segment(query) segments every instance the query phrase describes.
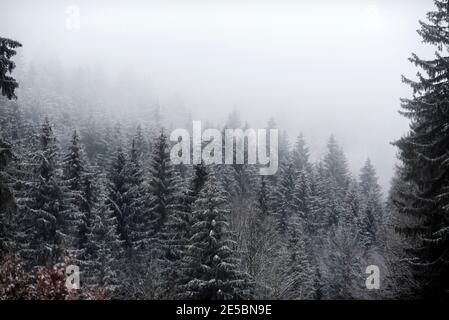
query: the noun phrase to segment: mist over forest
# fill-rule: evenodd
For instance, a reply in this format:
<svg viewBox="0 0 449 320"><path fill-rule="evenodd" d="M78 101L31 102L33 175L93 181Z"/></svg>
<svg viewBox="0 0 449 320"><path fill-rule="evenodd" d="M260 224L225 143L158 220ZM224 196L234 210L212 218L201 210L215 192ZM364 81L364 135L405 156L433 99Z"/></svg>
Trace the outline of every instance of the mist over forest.
<svg viewBox="0 0 449 320"><path fill-rule="evenodd" d="M25 44L26 50L19 50L17 75L33 66L54 81L74 92L91 88L94 82L99 88L108 101L101 105L108 110L149 110L156 101L168 112L170 119L180 113L189 114L194 119L223 124L233 108L254 128L262 127L273 116L293 140L301 131L309 142L313 159L321 159L325 153L327 139L333 133L346 151L352 173L357 173L369 156L377 168L381 185L387 193L396 161L396 149L389 144L408 130L408 122L398 114L399 98L409 96L410 90L401 83L401 73L411 77L417 73L407 60L411 52L428 55L433 54L433 47L417 44L421 41L416 31L419 19L432 8L432 1L410 1L404 11L402 2L380 1L298 1L283 1L274 3L269 1L206 1L111 1L33 1L20 0L6 5L8 9L0 11L0 28L4 34ZM79 9L79 21L75 16Z"/></svg>
<svg viewBox="0 0 449 320"><path fill-rule="evenodd" d="M181 299L204 300L261 299L298 300L447 298L449 274L447 268L449 162L447 70L449 0L423 1L324 1L81 1L0 1L0 287L0 299ZM176 142L170 135L176 128L192 132L193 121L201 121L203 129L267 129L278 130L276 174L260 175L260 164L250 164L246 153L242 164L174 163L171 151ZM72 290L65 285L65 267L76 266L81 286ZM249 147L249 140L236 138L235 144ZM226 145L221 145L224 160Z"/></svg>

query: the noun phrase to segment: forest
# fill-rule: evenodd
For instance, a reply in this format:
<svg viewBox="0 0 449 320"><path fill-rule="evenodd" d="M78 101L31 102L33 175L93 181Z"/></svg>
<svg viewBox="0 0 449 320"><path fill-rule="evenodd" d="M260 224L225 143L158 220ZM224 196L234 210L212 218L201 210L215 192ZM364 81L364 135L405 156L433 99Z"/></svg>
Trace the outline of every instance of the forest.
<svg viewBox="0 0 449 320"><path fill-rule="evenodd" d="M374 164L368 157L358 172L351 172L345 153L336 136L329 134L324 157L311 161L307 136L290 137L274 117L267 120L266 129L279 129L277 174L261 176L257 164L173 164L170 157L172 130L181 127L191 130L192 119L190 114L164 108L156 99L142 99L134 91L130 96L119 87L113 88L124 101L107 98L107 89L97 74L81 71L69 73L62 79L57 65L40 63L23 66L13 59L18 51L26 50L26 44L0 36L0 299L157 299L220 300L273 299L292 300L411 299L429 298L446 299L449 286L448 250L449 246L449 90L449 28L449 0L435 0L435 11L427 13L428 22L421 22L419 33L423 41L435 46L435 58L424 60L413 54L409 60L420 70L417 79L402 78L412 89L412 97L402 99L401 114L410 121L409 130L403 137L390 137L398 151L398 161L389 191L381 189ZM222 130L251 128L251 119L241 119L237 109L222 123L204 125ZM65 268L70 265L79 266L81 287L70 291L66 286ZM367 289L367 266L379 267L380 287ZM144 112L134 110L133 105L144 105Z"/></svg>

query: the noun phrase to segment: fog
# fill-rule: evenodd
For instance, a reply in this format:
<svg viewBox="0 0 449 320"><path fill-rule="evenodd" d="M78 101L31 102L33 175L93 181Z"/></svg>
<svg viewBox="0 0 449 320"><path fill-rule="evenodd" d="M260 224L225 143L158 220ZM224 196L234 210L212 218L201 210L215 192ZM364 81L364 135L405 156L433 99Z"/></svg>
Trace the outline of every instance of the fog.
<svg viewBox="0 0 449 320"><path fill-rule="evenodd" d="M313 159L322 158L329 135L333 133L344 149L353 172L357 173L367 156L374 162L385 193L394 169L396 150L390 143L404 134L408 127L407 120L399 115L400 98L412 95L410 89L401 82L401 74L413 77L417 70L407 60L411 52L430 57L433 52L422 43L416 31L418 23L433 6L433 0L398 1L238 1L17 1L0 1L0 35L20 41L23 45L19 58L25 66L44 56L60 62L63 71L88 66L103 72L108 83L121 83L125 74L133 74L139 83L126 83L127 88L139 86L163 106L177 104L191 112L192 118L221 123L234 108L254 128L264 126L272 115L282 129L287 130L292 141L299 132L303 132L311 150Z"/></svg>

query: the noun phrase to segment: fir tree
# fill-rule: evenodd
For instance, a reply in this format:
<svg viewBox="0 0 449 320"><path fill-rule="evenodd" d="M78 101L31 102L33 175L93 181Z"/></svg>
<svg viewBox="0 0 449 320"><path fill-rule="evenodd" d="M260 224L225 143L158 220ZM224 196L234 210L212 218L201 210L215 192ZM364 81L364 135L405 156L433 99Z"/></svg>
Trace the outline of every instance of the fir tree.
<svg viewBox="0 0 449 320"><path fill-rule="evenodd" d="M241 299L248 296L248 279L238 269L239 262L234 251L235 245L229 230L229 211L226 207L226 200L221 189L214 176L210 176L195 203L194 212L195 222L192 227L193 231L185 260L186 260L188 281L181 289L183 297L190 299L222 300L227 299Z"/></svg>
<svg viewBox="0 0 449 320"><path fill-rule="evenodd" d="M309 150L307 146L303 135L301 133L297 138L296 143L292 151L292 157L295 168L296 171L299 172L305 170L310 170L311 168L309 161Z"/></svg>
<svg viewBox="0 0 449 320"><path fill-rule="evenodd" d="M17 53L15 49L22 46L19 42L6 38L0 37L0 83L1 95L5 96L9 99L16 98L15 89L19 86L16 80L8 74L12 73L16 66L14 62L10 59Z"/></svg>
<svg viewBox="0 0 449 320"><path fill-rule="evenodd" d="M405 201L398 202L398 211L404 215L408 215L419 219L420 223L414 226L402 226L403 230L420 241L413 249L410 261L416 264L416 278L422 280L421 295L427 297L447 297L449 286L449 268L446 262L449 258L447 249L449 245L449 224L447 219L449 204L448 190L449 186L449 179L447 165L449 158L448 152L449 146L448 128L449 122L449 105L447 101L447 89L449 73L447 51L449 44L447 25L449 17L449 0L434 0L436 10L427 13L428 22L420 22L421 28L418 32L425 43L435 45L437 50L433 59L425 60L413 54L410 61L426 73L419 72L416 81L404 78L404 82L410 85L413 90L413 97L402 101L402 114L411 120L410 131L395 143L399 150L399 156L403 164L405 182L410 182L415 187L408 192L400 195Z"/></svg>
<svg viewBox="0 0 449 320"><path fill-rule="evenodd" d="M15 198L11 189L10 186L12 178L8 173L8 169L13 159L12 146L0 140L0 262L13 249L15 240L15 233L16 229L14 216L16 211L16 205Z"/></svg>
<svg viewBox="0 0 449 320"><path fill-rule="evenodd" d="M150 177L148 183L148 189L147 207L149 208L151 228L156 247L157 247L165 225L170 214L177 202L176 195L178 179L176 175L170 159L170 152L169 145L166 134L161 130L160 134L153 146L149 170L150 172Z"/></svg>
<svg viewBox="0 0 449 320"><path fill-rule="evenodd" d="M68 148L68 152L63 160L64 172L64 177L67 182L69 187L72 191L76 191L81 189L81 185L82 177L84 171L84 167L82 161L81 148L78 134L76 130L73 133L70 147Z"/></svg>
<svg viewBox="0 0 449 320"><path fill-rule="evenodd" d="M368 159L361 171L359 181L360 179L360 188L362 205L361 220L362 226L361 235L365 246L370 247L377 245L380 246L379 240L379 235L382 228L383 218L384 218L381 189L377 181L376 172L369 159Z"/></svg>
<svg viewBox="0 0 449 320"><path fill-rule="evenodd" d="M134 139L133 138L129 159L126 170L128 177L128 181L129 187L128 196L130 200L130 214L129 225L130 238L134 250L144 250L148 244L148 218L145 211L144 184L144 174L141 162L142 151Z"/></svg>
<svg viewBox="0 0 449 320"><path fill-rule="evenodd" d="M139 124L136 129L136 131L135 135L133 139L134 140L137 157L141 159L144 156L148 155L149 149L148 144L144 136L144 134L141 125Z"/></svg>
<svg viewBox="0 0 449 320"><path fill-rule="evenodd" d="M118 148L109 171L108 196L107 203L113 212L117 222L118 233L126 252L129 253L134 249L133 236L137 236L132 233L132 223L134 218L136 223L140 223L139 219L135 216L138 214L141 215L139 192L135 187L133 190L133 184L137 187L139 183L137 180L141 179L141 174L135 164L130 167L134 170L138 170L133 173L130 169L129 161L120 146Z"/></svg>
<svg viewBox="0 0 449 320"><path fill-rule="evenodd" d="M126 182L127 178L125 169L126 167L126 158L121 148L117 148L116 156L112 164L109 173L108 195L108 199L107 203L109 204L110 208L114 213L117 219L119 233L122 241L127 241L127 232L123 226L124 216L122 211L123 203L123 198L127 191L128 186Z"/></svg>
<svg viewBox="0 0 449 320"><path fill-rule="evenodd" d="M335 183L337 187L343 191L346 189L348 181L348 174L347 161L342 149L337 143L333 134L329 139L327 147L328 148L327 153L323 161L326 172L331 181L329 182Z"/></svg>
<svg viewBox="0 0 449 320"><path fill-rule="evenodd" d="M120 286L120 280L123 280L120 275L120 268L124 266L120 262L122 258L122 244L117 233L117 228L116 219L112 211L103 199L92 209L92 213L90 217L89 232L87 235L87 243L84 256L84 263L85 271L83 275L84 283L94 291L105 291L111 293L119 290Z"/></svg>
<svg viewBox="0 0 449 320"><path fill-rule="evenodd" d="M301 211L301 199L298 198L299 185L297 183L297 178L298 174L295 170L293 164L291 163L280 168L280 172L277 181L276 187L273 189L271 197L270 206L276 219L276 227L281 236L285 235L287 229L288 219L293 215L304 215Z"/></svg>
<svg viewBox="0 0 449 320"><path fill-rule="evenodd" d="M0 261L7 252L11 250L14 240L14 217L16 210L16 205L13 193L9 186L12 177L7 173L7 169L13 158L12 145L3 139L1 131L0 134ZM4 96L9 99L17 98L15 94L15 90L18 86L17 81L12 77L6 74L11 73L15 67L15 63L10 59L17 53L14 49L22 46L19 42L0 37L0 99ZM2 132L5 124L2 122Z"/></svg>
<svg viewBox="0 0 449 320"><path fill-rule="evenodd" d="M22 229L21 254L28 264L34 266L51 266L60 261L71 247L72 241L70 235L72 219L70 205L67 200L67 191L61 182L61 178L58 174L57 150L56 141L51 127L46 118L41 128L40 148L35 154L33 158L34 171L26 195L22 195L20 203L20 221Z"/></svg>
<svg viewBox="0 0 449 320"><path fill-rule="evenodd" d="M161 275L164 281L162 290L162 295L167 298L173 297L177 285L181 276L181 270L177 268L184 251L189 222L188 213L185 209L184 205L188 197L187 190L180 190L181 186L179 177L176 173L170 159L170 146L163 130L160 133L153 146L149 169L150 173L150 177L148 183L148 191L147 206L150 217L149 221L151 233L150 242L150 257L155 260L161 269Z"/></svg>
<svg viewBox="0 0 449 320"><path fill-rule="evenodd" d="M89 204L85 203L90 194L85 194L84 190L88 192L91 190L85 190L87 181L85 165L84 165L80 143L78 134L75 129L73 133L71 143L65 156L62 163L63 169L63 178L65 186L68 189L66 194L70 203L72 212L71 216L72 220L70 232L74 238L75 243L75 247L78 251L77 255L81 258L87 239L87 216L89 213Z"/></svg>
<svg viewBox="0 0 449 320"><path fill-rule="evenodd" d="M356 299L362 287L363 281L362 265L363 265L361 250L358 244L358 235L351 227L339 225L326 244L326 251L329 253L325 260L326 270L325 275L325 286L327 298L334 299Z"/></svg>
<svg viewBox="0 0 449 320"><path fill-rule="evenodd" d="M314 293L314 270L310 264L306 248L305 235L300 223L300 219L297 217L293 217L289 219L288 228L287 243L283 253L284 272L281 298L286 299L298 299L303 300L312 298Z"/></svg>
<svg viewBox="0 0 449 320"><path fill-rule="evenodd" d="M248 216L247 227L243 232L245 233L244 242L244 250L242 258L250 276L254 280L256 287L256 297L263 298L269 296L270 285L266 282L266 273L271 271L266 267L266 262L270 260L275 253L274 247L275 245L276 235L272 230L272 217L270 216L269 197L269 192L265 176L261 176L258 189L250 211Z"/></svg>

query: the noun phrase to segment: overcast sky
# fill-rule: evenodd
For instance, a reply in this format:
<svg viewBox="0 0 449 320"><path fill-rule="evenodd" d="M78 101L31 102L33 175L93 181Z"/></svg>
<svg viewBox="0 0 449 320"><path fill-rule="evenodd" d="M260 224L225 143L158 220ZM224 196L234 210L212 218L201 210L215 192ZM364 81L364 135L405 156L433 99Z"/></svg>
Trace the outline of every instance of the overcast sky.
<svg viewBox="0 0 449 320"><path fill-rule="evenodd" d="M382 187L387 188L393 171L396 151L389 143L400 136L408 129L408 122L398 114L399 98L411 96L410 89L401 83L401 73L413 77L417 71L407 60L412 51L429 58L435 50L422 44L417 32L419 19L425 19L425 13L434 7L431 0L373 1L212 1L48 1L0 0L0 35L16 39L24 43L23 56L29 59L39 53L57 54L65 66L99 63L113 76L128 68L148 79L152 89L162 103L179 99L191 110L195 119L223 120L232 108L238 109L242 118L248 119L253 127L263 126L270 116L274 116L280 125L287 130L292 138L302 131L311 147L314 159L322 157L328 137L332 132L344 148L353 172L357 172L367 157L371 158L378 171ZM78 9L80 18L78 25L76 16Z"/></svg>

